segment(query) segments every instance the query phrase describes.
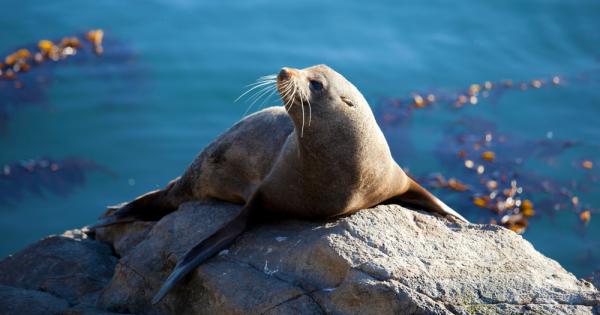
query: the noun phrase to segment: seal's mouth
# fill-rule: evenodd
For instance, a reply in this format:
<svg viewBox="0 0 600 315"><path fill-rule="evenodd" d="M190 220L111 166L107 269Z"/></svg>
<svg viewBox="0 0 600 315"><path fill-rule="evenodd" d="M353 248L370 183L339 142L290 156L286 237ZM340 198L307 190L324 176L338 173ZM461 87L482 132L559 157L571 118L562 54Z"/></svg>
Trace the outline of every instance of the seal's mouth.
<svg viewBox="0 0 600 315"><path fill-rule="evenodd" d="M310 126L312 117L312 110L307 89L301 85L307 80L303 79L301 71L296 69L283 67L277 76L276 86L283 102L284 107L290 116L300 118L299 115L301 112L301 137L303 136L305 124L305 106L308 107L308 126Z"/></svg>
<svg viewBox="0 0 600 315"><path fill-rule="evenodd" d="M290 68L283 67L277 76L276 86L282 100L285 108L288 112L292 109L293 105L299 101L298 97L299 95L299 88L297 82L299 79L300 74L298 70Z"/></svg>

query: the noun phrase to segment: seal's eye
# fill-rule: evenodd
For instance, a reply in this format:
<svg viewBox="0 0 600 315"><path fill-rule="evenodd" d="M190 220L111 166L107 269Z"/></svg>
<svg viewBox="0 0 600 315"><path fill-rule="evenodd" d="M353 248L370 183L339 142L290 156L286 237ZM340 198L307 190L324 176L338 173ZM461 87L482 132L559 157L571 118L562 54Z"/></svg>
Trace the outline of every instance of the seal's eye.
<svg viewBox="0 0 600 315"><path fill-rule="evenodd" d="M310 88L316 91L321 91L323 88L323 84L321 82L314 80L309 80Z"/></svg>

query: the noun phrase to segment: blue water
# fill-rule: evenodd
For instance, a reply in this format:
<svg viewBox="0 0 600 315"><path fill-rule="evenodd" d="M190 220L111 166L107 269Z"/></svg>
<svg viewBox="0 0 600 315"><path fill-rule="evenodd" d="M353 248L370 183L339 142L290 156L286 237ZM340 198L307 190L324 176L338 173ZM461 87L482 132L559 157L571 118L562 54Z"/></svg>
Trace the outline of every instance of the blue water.
<svg viewBox="0 0 600 315"><path fill-rule="evenodd" d="M104 169L85 171L85 180L67 194L30 193L8 204L0 204L0 256L10 254L45 235L92 223L107 205L119 203L161 186L180 174L197 153L221 132L241 118L248 104L233 102L247 84L284 66L303 67L324 62L342 73L362 91L377 112L383 97L408 97L412 91L434 89L456 90L484 80L526 80L558 74L575 75L599 68L600 44L600 3L595 1L521 0L494 1L382 1L377 3L338 1L144 1L3 1L0 23L0 52L6 53L44 38L54 39L96 28L105 29L105 54L82 63L68 62L54 66L42 102L13 105L0 133L0 165L44 157L59 160L71 157L93 161ZM486 102L457 111L433 110L416 113L408 125L383 127L397 162L416 171L444 171L432 153L443 135L442 126L462 115L483 117L494 122L500 130L528 138L543 138L550 130L556 138L585 140L585 145L570 152L553 167L539 167L548 177L565 179L586 175L572 164L574 160L598 158L600 139L600 90L596 79L569 82L562 87L509 93L494 103ZM535 216L524 236L537 248L580 277L600 268L600 218L593 215L587 227L582 227L576 212L562 211L555 214ZM600 194L592 189L579 197L591 206L600 207ZM409 134L410 148L394 140ZM471 210L464 215L474 220L479 216ZM600 167L600 160L596 160L595 171Z"/></svg>

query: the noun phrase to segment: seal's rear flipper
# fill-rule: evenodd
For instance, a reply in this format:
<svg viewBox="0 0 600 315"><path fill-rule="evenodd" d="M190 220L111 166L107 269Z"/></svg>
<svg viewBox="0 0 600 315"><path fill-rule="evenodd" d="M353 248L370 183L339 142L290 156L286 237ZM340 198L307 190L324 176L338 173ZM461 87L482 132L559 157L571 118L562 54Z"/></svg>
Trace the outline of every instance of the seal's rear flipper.
<svg viewBox="0 0 600 315"><path fill-rule="evenodd" d="M407 204L418 208L424 210L440 214L443 216L449 215L458 219L466 223L470 222L457 212L448 206L411 178L409 178L409 187L407 191L386 201L386 203L392 203Z"/></svg>
<svg viewBox="0 0 600 315"><path fill-rule="evenodd" d="M157 190L143 195L130 202L118 207L111 207L107 210L108 215L99 219L96 223L91 226L90 229L94 229L111 225L136 221L154 221L159 219L166 214L176 209L161 204L160 200L163 199L165 194L163 190Z"/></svg>
<svg viewBox="0 0 600 315"><path fill-rule="evenodd" d="M231 244L247 227L249 216L249 207L245 206L235 218L209 237L205 239L188 251L177 265L164 283L159 291L152 300L153 305L160 302L173 286L176 284L185 276L203 262Z"/></svg>
<svg viewBox="0 0 600 315"><path fill-rule="evenodd" d="M171 182L165 189L157 190L145 194L123 205L109 208L104 217L100 218L97 222L89 228L94 229L111 225L136 221L156 221L167 214L176 210L179 205L180 201L175 195L173 191L178 179Z"/></svg>
<svg viewBox="0 0 600 315"><path fill-rule="evenodd" d="M126 223L136 221L136 218L132 216L120 216L116 214L112 214L112 215L98 219L99 220L89 227L90 230L95 230L95 229L108 226L121 223ZM108 210L109 212L115 209L113 208L109 208ZM118 212L119 208L117 209L116 209L115 213Z"/></svg>

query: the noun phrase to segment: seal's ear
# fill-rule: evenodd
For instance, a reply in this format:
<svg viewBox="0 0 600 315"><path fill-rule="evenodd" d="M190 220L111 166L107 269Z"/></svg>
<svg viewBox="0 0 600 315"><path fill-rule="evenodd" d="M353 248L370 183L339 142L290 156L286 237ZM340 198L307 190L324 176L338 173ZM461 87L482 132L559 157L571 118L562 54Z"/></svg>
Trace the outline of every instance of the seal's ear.
<svg viewBox="0 0 600 315"><path fill-rule="evenodd" d="M348 97L342 96L341 95L341 100L349 106L353 107L354 105L354 104Z"/></svg>

